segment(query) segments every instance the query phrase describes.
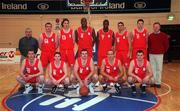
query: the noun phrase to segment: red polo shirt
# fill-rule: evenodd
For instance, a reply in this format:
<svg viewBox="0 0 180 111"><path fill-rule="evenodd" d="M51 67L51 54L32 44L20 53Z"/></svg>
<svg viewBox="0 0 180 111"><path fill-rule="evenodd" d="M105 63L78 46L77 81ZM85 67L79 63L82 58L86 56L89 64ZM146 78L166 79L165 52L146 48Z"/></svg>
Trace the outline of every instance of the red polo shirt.
<svg viewBox="0 0 180 111"><path fill-rule="evenodd" d="M156 34L155 33L151 33L148 38L148 43L149 53L152 54L164 54L168 49L169 45L169 41L167 36L168 35L162 32L160 32Z"/></svg>

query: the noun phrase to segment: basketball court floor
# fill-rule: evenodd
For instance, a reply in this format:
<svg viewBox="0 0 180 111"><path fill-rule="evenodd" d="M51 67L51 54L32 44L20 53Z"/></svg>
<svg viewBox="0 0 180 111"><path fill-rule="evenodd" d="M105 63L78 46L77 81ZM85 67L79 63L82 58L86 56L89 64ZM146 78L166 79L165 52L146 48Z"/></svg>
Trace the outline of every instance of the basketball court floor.
<svg viewBox="0 0 180 111"><path fill-rule="evenodd" d="M70 90L68 94L63 94L59 91L55 94L50 94L50 88L45 88L43 94L37 94L37 90L34 90L28 94L23 94L22 91L18 91L19 86L16 80L16 76L19 72L19 64L0 64L0 86L1 84L0 97L2 104L0 108L1 111L40 111L144 111L144 110L148 111L152 110L153 111L179 111L180 91L180 81L177 79L180 78L180 63L176 62L172 63L164 64L163 79L162 87L160 88L149 87L147 90L147 94L141 94L139 90L136 95L132 95L130 88L123 88L121 94L117 94L110 92L105 93L101 92L95 92L95 94L84 97L77 95L75 90Z"/></svg>

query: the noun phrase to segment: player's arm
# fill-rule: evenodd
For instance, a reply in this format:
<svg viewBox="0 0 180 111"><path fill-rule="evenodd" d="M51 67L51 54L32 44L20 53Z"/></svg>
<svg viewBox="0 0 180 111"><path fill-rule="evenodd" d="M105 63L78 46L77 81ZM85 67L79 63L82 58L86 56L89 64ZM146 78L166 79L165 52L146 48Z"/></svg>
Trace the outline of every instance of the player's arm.
<svg viewBox="0 0 180 111"><path fill-rule="evenodd" d="M128 51L128 57L131 58L132 56L132 35L133 37L132 33L128 33L127 37L128 41L129 48Z"/></svg>
<svg viewBox="0 0 180 111"><path fill-rule="evenodd" d="M77 45L78 43L78 32L79 31L75 30L75 41Z"/></svg>
<svg viewBox="0 0 180 111"><path fill-rule="evenodd" d="M128 71L128 75L132 77L133 77L139 81L141 80L138 76L133 73L133 71L135 64L134 66L134 61L133 59L130 63L130 65Z"/></svg>
<svg viewBox="0 0 180 111"><path fill-rule="evenodd" d="M148 40L149 34L150 33L146 32L146 48L148 48Z"/></svg>
<svg viewBox="0 0 180 111"><path fill-rule="evenodd" d="M57 49L59 45L59 40L57 35L55 35L55 44L56 44L55 48Z"/></svg>
<svg viewBox="0 0 180 111"><path fill-rule="evenodd" d="M113 31L112 38L112 48L114 51L115 47L115 35Z"/></svg>
<svg viewBox="0 0 180 111"><path fill-rule="evenodd" d="M146 76L149 78L153 77L153 74L151 66L149 62L147 60L147 71Z"/></svg>
<svg viewBox="0 0 180 111"><path fill-rule="evenodd" d="M90 66L90 70L91 70L90 74L86 77L85 81L87 81L91 76L92 78L92 76L94 73L95 67L92 59L91 57Z"/></svg>
<svg viewBox="0 0 180 111"><path fill-rule="evenodd" d="M106 62L105 64L105 59L103 59L100 71L102 75L103 76L109 79L109 80L113 80L113 78L105 72L105 68Z"/></svg>
<svg viewBox="0 0 180 111"><path fill-rule="evenodd" d="M93 44L92 48L93 47L96 41L96 36L94 28L93 27L92 34Z"/></svg>
<svg viewBox="0 0 180 111"><path fill-rule="evenodd" d="M73 44L75 44L75 31L73 30L72 34Z"/></svg>
<svg viewBox="0 0 180 111"><path fill-rule="evenodd" d="M42 42L43 42L42 38L42 34L41 34L38 40L39 47L40 51L42 48L41 45L42 47Z"/></svg>
<svg viewBox="0 0 180 111"><path fill-rule="evenodd" d="M25 78L25 76L27 72L25 70L25 63L26 59L24 59L21 66L20 71L20 76L24 78Z"/></svg>
<svg viewBox="0 0 180 111"><path fill-rule="evenodd" d="M52 68L52 64L51 66L52 62L51 64L50 62L49 67L48 73L50 78L53 82L54 84L54 81L57 81L53 78L52 73L53 69Z"/></svg>
<svg viewBox="0 0 180 111"><path fill-rule="evenodd" d="M68 76L67 65L68 64L64 63L63 68L63 72L65 73L63 77L58 80L58 84L59 83L63 80Z"/></svg>
<svg viewBox="0 0 180 111"><path fill-rule="evenodd" d="M79 66L78 64L78 60L75 61L74 70L74 74L75 76L78 80L81 86L83 85L83 82L80 78L78 74L78 70Z"/></svg>
<svg viewBox="0 0 180 111"><path fill-rule="evenodd" d="M124 70L123 65L122 65L120 60L118 60L118 64L119 70L120 70L118 74L120 78L123 77L124 73Z"/></svg>
<svg viewBox="0 0 180 111"><path fill-rule="evenodd" d="M97 32L96 41L95 39L96 44L96 48L98 51L99 43L99 32Z"/></svg>

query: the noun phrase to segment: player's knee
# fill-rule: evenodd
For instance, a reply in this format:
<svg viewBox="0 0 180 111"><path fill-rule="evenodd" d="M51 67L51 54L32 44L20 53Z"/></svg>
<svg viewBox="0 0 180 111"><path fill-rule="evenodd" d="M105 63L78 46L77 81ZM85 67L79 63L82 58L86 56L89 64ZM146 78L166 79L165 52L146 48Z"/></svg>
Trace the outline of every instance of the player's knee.
<svg viewBox="0 0 180 111"><path fill-rule="evenodd" d="M133 77L129 76L127 80L129 84L130 82L130 84L134 83Z"/></svg>

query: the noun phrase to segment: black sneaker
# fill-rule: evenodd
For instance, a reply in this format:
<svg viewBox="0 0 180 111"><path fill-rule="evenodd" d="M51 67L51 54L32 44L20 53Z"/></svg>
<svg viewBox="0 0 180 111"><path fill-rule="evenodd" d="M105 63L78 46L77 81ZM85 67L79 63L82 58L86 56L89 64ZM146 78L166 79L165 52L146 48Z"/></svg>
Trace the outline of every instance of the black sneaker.
<svg viewBox="0 0 180 111"><path fill-rule="evenodd" d="M108 85L104 84L101 86L103 87L103 91L106 92L107 90L107 86Z"/></svg>
<svg viewBox="0 0 180 111"><path fill-rule="evenodd" d="M116 93L121 93L121 86L119 84L115 84L114 86L116 90Z"/></svg>
<svg viewBox="0 0 180 111"><path fill-rule="evenodd" d="M18 89L18 91L24 91L25 90L25 86L20 86Z"/></svg>
<svg viewBox="0 0 180 111"><path fill-rule="evenodd" d="M53 87L52 88L51 93L54 94L55 94L58 88L56 85Z"/></svg>
<svg viewBox="0 0 180 111"><path fill-rule="evenodd" d="M156 84L157 89L158 88L161 88L161 85L160 84Z"/></svg>
<svg viewBox="0 0 180 111"><path fill-rule="evenodd" d="M132 92L134 94L138 93L136 91L136 86L131 86Z"/></svg>
<svg viewBox="0 0 180 111"><path fill-rule="evenodd" d="M64 93L67 94L68 92L68 86L66 85L64 85Z"/></svg>
<svg viewBox="0 0 180 111"><path fill-rule="evenodd" d="M145 85L141 85L141 88L140 86L142 94L146 94L146 86Z"/></svg>

